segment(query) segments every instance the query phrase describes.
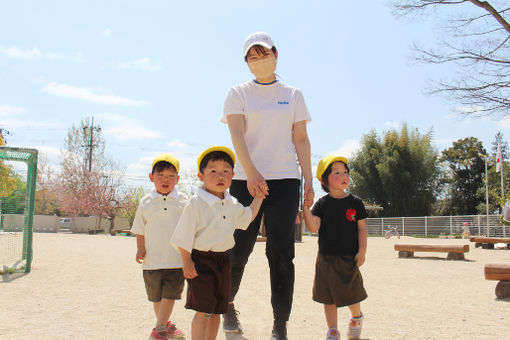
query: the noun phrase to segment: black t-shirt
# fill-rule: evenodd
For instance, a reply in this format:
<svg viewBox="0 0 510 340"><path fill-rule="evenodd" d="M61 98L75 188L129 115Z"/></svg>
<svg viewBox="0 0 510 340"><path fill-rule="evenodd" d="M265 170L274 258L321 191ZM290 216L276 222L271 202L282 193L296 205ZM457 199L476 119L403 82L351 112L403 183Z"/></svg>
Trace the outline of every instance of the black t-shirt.
<svg viewBox="0 0 510 340"><path fill-rule="evenodd" d="M340 199L334 198L329 195L321 197L315 204L312 209L312 214L320 218L321 222L319 233L319 252L326 255L356 255L359 249L358 228L357 221L364 219L368 216L362 200L350 193L347 197Z"/></svg>

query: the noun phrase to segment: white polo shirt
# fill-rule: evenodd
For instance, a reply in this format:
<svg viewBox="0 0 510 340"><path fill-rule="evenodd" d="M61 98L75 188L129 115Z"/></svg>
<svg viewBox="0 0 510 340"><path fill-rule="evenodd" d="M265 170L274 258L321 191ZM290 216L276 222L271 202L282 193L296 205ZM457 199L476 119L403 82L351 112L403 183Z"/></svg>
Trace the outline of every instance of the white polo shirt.
<svg viewBox="0 0 510 340"><path fill-rule="evenodd" d="M261 85L252 80L233 87L229 91L225 100L223 114L221 121L227 123L227 115L240 114L245 117L245 139L250 157L256 168L266 180L271 179L300 178L296 151L292 138L293 124L302 121L312 121L300 90L279 81L269 85ZM240 162L236 162L234 171L236 179L247 179L246 174Z"/></svg>
<svg viewBox="0 0 510 340"><path fill-rule="evenodd" d="M131 232L144 236L145 240L146 255L141 268L150 270L159 269L182 268L182 260L180 254L172 247L168 243L175 229L177 223L187 202L186 197L178 192L175 187L174 190L166 196L159 194L155 189L149 194L143 197L138 206L131 230Z"/></svg>
<svg viewBox="0 0 510 340"><path fill-rule="evenodd" d="M190 252L194 249L204 251L224 252L232 248L235 244L233 235L235 228L246 230L251 221L252 217L252 212L250 207L245 207L240 203L226 191L225 191L223 200L201 188L199 188L195 196L190 199L183 212L172 237L171 242L174 247L180 247Z"/></svg>

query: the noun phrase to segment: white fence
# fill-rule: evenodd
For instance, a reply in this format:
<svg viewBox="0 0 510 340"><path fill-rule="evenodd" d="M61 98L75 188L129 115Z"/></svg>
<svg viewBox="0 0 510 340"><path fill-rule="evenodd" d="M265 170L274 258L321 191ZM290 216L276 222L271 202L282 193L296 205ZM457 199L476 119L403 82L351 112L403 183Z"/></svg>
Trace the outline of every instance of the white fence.
<svg viewBox="0 0 510 340"><path fill-rule="evenodd" d="M50 215L34 215L33 220L33 232L58 232L63 230L61 229L69 230L74 233L85 233L95 231L102 231L107 232L109 229L109 222L107 219L94 216L88 217L70 217L69 228L63 228L61 217ZM1 214L0 217L2 224L1 230L5 232L19 232L23 231L24 225L24 215L10 214ZM129 229L131 228L127 219L127 218L116 216L114 222L114 230L120 230Z"/></svg>
<svg viewBox="0 0 510 340"><path fill-rule="evenodd" d="M469 229L471 235L476 235L496 237L510 237L510 226L503 226L502 215L463 215L459 216L435 216L413 217L401 217L367 218L367 223L368 233L372 235L383 235L389 226L396 227L400 235L417 236L442 235L462 235L464 228L464 223L467 222Z"/></svg>

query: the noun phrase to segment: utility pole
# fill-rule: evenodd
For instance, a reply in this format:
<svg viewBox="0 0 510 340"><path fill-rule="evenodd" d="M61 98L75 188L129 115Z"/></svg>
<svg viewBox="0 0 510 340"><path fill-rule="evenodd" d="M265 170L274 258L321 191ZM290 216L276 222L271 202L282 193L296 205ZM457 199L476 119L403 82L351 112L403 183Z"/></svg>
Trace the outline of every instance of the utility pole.
<svg viewBox="0 0 510 340"><path fill-rule="evenodd" d="M93 134L94 136L94 131L99 132L101 131L100 125L94 126L94 120L93 116L92 119L90 127L88 126L83 127L84 133L88 128L90 131L90 140L88 145L84 145L89 148L88 155L88 171L90 172L92 168L92 160L93 148L98 145L94 144Z"/></svg>

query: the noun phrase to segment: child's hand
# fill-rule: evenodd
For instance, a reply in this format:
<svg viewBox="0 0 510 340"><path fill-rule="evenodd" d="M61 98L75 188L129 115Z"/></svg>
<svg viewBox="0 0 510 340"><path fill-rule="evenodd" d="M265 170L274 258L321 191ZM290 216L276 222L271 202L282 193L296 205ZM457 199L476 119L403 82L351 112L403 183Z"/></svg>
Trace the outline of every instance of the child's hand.
<svg viewBox="0 0 510 340"><path fill-rule="evenodd" d="M296 216L295 223L296 224L301 224L301 218L302 210L299 210Z"/></svg>
<svg viewBox="0 0 510 340"><path fill-rule="evenodd" d="M313 198L311 199L305 199L304 202L304 206L307 208L311 208L313 204Z"/></svg>
<svg viewBox="0 0 510 340"><path fill-rule="evenodd" d="M355 261L358 267L360 267L364 264L365 260L365 254L363 253L358 252L355 257Z"/></svg>
<svg viewBox="0 0 510 340"><path fill-rule="evenodd" d="M146 249L144 248L139 248L137 249L136 258L136 262L138 263L142 263L144 258L145 258L146 253Z"/></svg>
<svg viewBox="0 0 510 340"><path fill-rule="evenodd" d="M255 192L255 196L253 197L258 198L262 199L262 200L266 198L267 194L262 191L258 190Z"/></svg>
<svg viewBox="0 0 510 340"><path fill-rule="evenodd" d="M186 279L192 279L198 276L195 267L194 263L191 259L188 261L183 262L183 274Z"/></svg>

